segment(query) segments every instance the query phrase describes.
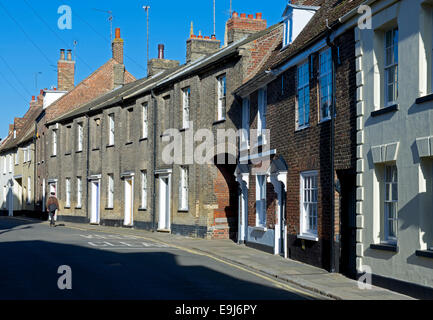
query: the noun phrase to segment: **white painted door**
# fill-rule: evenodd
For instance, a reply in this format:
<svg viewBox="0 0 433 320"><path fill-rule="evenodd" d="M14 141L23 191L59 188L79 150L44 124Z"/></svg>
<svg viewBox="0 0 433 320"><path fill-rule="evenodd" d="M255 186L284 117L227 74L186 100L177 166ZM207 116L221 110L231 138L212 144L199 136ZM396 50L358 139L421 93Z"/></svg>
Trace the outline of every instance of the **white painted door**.
<svg viewBox="0 0 433 320"><path fill-rule="evenodd" d="M162 230L170 230L170 196L169 181L169 177L161 177L159 180L160 184L159 215L159 229Z"/></svg>
<svg viewBox="0 0 433 320"><path fill-rule="evenodd" d="M124 224L126 226L132 226L133 224L133 180L132 178L130 179L125 179L125 205Z"/></svg>
<svg viewBox="0 0 433 320"><path fill-rule="evenodd" d="M43 179L42 190L42 211L45 212L46 202L46 194L45 179Z"/></svg>
<svg viewBox="0 0 433 320"><path fill-rule="evenodd" d="M99 181L94 181L93 180L91 189L92 189L91 210L91 223L95 224L99 224L100 220L100 185Z"/></svg>

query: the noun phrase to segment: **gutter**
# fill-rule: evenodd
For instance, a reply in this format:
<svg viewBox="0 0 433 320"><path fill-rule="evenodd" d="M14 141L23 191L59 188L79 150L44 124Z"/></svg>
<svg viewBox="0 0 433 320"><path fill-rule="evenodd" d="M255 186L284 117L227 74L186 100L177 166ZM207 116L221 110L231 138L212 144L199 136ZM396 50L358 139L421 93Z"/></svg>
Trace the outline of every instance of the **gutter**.
<svg viewBox="0 0 433 320"><path fill-rule="evenodd" d="M157 120L157 99L154 93L154 89L151 89L151 97L153 100L153 106L152 111L153 109L153 161L152 165L153 169L152 176L153 181L152 208L152 232L156 232L156 208L155 210L156 202L156 173L155 175L156 169L156 154L157 150L156 146L157 136L157 130L156 126Z"/></svg>

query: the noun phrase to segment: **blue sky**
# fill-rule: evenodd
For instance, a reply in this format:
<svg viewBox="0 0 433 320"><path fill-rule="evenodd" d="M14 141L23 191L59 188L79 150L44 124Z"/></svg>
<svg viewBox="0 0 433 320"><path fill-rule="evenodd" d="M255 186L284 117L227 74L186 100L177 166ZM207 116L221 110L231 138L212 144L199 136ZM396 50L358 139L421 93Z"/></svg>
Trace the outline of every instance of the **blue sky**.
<svg viewBox="0 0 433 320"><path fill-rule="evenodd" d="M13 123L14 117L22 117L27 110L32 95L37 95L40 89L57 86L57 74L56 68L60 48L72 49L74 40L78 42L76 49L76 74L75 79L76 85L111 57L110 30L107 14L93 9L112 10L114 17L114 27L120 27L125 44L125 66L137 79L146 76L146 15L142 5L150 5L150 58L157 56L157 45L161 43L165 44L165 57L185 62L186 48L186 40L189 35L191 21L194 21L194 30L197 35L200 29L203 35L211 35L213 31L213 0L189 0L179 1L143 0L103 1L89 0L85 1L29 0L20 0L12 1L0 0L0 27L2 38L0 42L0 93L1 97L0 138L7 135L9 123ZM274 0L270 1L256 0L233 0L233 10L241 13L254 14L261 11L269 26L279 21L287 0ZM216 0L216 34L218 39L224 41L224 25L229 16L230 0ZM69 5L72 10L72 30L61 30L56 26L60 16L57 12L60 5Z"/></svg>

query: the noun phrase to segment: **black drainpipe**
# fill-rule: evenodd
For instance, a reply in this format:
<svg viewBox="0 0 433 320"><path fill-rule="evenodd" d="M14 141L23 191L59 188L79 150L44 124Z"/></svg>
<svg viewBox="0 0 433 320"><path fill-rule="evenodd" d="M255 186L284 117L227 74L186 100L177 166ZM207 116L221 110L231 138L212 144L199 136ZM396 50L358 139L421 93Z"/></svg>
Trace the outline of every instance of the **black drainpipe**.
<svg viewBox="0 0 433 320"><path fill-rule="evenodd" d="M331 188L331 233L330 250L331 248L330 257L330 272L333 273L336 271L335 268L335 227L335 183L334 179L335 163L334 165L335 157L334 153L335 147L335 116L336 96L335 98L336 90L335 91L336 85L335 81L336 77L335 75L336 67L336 53L338 53L338 48L332 40L331 42L330 36L332 33L332 27L328 26L329 32L326 39L327 44L331 49L332 73L333 78L332 83L332 102L330 110L331 116L331 137L330 141L331 147L330 155L331 161L331 174L330 178Z"/></svg>
<svg viewBox="0 0 433 320"><path fill-rule="evenodd" d="M88 222L90 222L89 217L89 179L88 181L89 175L89 168L90 148L90 119L88 114L86 114L87 122L87 146L86 173L86 213Z"/></svg>
<svg viewBox="0 0 433 320"><path fill-rule="evenodd" d="M152 88L151 93L151 97L153 100L153 134L153 165L152 163L153 169L152 175L153 183L152 208L152 231L155 232L156 230L156 177L155 173L156 169L156 154L157 150L156 146L157 136L157 126L156 128L157 120L157 99L154 93L154 91Z"/></svg>

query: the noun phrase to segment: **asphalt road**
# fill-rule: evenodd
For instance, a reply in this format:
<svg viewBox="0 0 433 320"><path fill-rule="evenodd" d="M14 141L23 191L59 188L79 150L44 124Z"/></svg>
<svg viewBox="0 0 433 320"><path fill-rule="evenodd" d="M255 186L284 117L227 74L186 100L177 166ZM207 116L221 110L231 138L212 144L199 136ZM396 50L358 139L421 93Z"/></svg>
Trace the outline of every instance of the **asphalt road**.
<svg viewBox="0 0 433 320"><path fill-rule="evenodd" d="M47 222L37 223L1 217L0 222L0 300L17 299L90 299L103 300L107 299L184 300L244 300L269 299L298 300L307 298L296 291L285 290L278 287L271 281L213 259L131 236L82 231L60 226L51 229ZM70 267L72 289L59 290L58 283L60 277L64 285L65 273L57 273L60 266Z"/></svg>

